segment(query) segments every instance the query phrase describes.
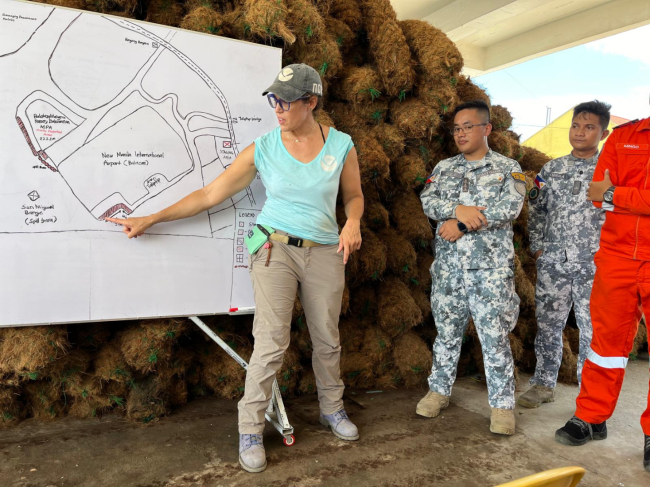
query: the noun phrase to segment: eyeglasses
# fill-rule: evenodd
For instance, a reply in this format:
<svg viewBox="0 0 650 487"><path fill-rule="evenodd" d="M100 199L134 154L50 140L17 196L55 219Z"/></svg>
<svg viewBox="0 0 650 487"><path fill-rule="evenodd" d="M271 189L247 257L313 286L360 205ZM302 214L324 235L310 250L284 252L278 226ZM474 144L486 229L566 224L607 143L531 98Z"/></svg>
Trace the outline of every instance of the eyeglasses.
<svg viewBox="0 0 650 487"><path fill-rule="evenodd" d="M455 127L454 127L449 131L453 135L458 135L462 132L463 134L467 134L471 132L474 127L479 126L485 126L489 124L487 123L480 123L482 124L466 125Z"/></svg>
<svg viewBox="0 0 650 487"><path fill-rule="evenodd" d="M278 103L283 111L289 111L291 104L295 102L288 102L276 97L274 94L268 94L267 97L270 106L275 109ZM295 100L307 100L311 97L307 96L306 97L302 97Z"/></svg>

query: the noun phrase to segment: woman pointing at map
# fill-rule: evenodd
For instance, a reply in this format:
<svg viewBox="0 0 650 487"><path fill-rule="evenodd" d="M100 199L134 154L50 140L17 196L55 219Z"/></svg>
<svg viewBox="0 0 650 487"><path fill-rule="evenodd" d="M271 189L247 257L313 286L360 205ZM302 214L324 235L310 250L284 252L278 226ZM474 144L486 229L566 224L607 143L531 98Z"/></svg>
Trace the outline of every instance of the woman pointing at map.
<svg viewBox="0 0 650 487"><path fill-rule="evenodd" d="M239 403L240 463L248 472L262 472L266 467L266 458L262 440L264 413L271 398L273 381L289 344L291 316L297 291L305 312L313 347L312 361L317 385L320 408L320 421L342 440L358 440L358 428L347 418L342 399L344 385L340 377L340 347L338 323L344 286L344 271L349 255L361 247L360 221L364 208L357 156L350 136L316 122L312 113L321 106L322 83L317 71L304 64L293 64L282 69L271 86L264 92L278 119L279 127L260 137L240 153L234 162L211 183L156 214L144 217L105 220L123 225L129 239L141 235L152 225L192 217L215 206L248 187L259 172L267 194L267 199L255 226L246 239L250 252L249 267L255 297L254 348L247 371L244 396ZM339 190L348 221L339 234L335 211Z"/></svg>

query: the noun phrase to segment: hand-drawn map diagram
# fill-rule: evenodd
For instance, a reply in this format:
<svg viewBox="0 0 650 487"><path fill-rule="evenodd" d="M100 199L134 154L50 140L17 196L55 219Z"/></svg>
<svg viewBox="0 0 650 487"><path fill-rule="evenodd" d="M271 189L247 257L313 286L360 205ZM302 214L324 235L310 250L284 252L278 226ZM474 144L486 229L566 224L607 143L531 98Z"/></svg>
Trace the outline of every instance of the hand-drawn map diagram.
<svg viewBox="0 0 650 487"><path fill-rule="evenodd" d="M0 326L219 313L254 305L243 236L254 223L266 197L259 176L247 189L207 212L186 220L155 225L142 238L127 240L120 227L104 220L108 217L142 216L157 212L216 179L232 163L242 149L275 126L275 115L261 94L281 68L281 50L273 48L108 16L10 0L0 0L0 287Z"/></svg>

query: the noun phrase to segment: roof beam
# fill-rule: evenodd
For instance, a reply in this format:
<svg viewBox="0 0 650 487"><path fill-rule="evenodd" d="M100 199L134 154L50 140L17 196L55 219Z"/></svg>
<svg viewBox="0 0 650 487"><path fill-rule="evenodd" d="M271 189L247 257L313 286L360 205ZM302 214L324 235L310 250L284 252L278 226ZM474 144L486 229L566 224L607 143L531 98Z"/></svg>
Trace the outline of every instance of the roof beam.
<svg viewBox="0 0 650 487"><path fill-rule="evenodd" d="M452 31L503 7L515 2L517 0L483 0L479 1L473 0L454 0L454 1L421 19L427 21L447 34L450 35Z"/></svg>
<svg viewBox="0 0 650 487"><path fill-rule="evenodd" d="M468 53L466 67L470 70L479 70L483 74L505 68L531 59L586 43L632 29L650 23L650 3L646 0L616 0L582 12L557 20L483 48L483 59L477 58L477 48L472 46L463 46L462 41L457 44L462 54Z"/></svg>

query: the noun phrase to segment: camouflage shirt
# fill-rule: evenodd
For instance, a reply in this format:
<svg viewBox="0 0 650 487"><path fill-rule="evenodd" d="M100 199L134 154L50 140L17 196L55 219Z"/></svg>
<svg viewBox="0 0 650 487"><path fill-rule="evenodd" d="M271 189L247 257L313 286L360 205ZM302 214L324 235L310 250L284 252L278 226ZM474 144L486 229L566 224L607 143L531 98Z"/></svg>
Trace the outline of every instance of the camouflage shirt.
<svg viewBox="0 0 650 487"><path fill-rule="evenodd" d="M467 161L462 154L442 161L436 166L420 196L426 215L438 222L435 240L436 258L451 260L462 269L473 269L506 267L514 265L514 255L512 221L520 214L526 192L525 178L517 162L490 150L481 161ZM455 242L447 242L438 235L439 228L446 220L455 218L455 210L458 205L488 207L483 212L488 221L487 227L474 231L470 231Z"/></svg>
<svg viewBox="0 0 650 487"><path fill-rule="evenodd" d="M544 249L545 260L554 262L577 261L590 261L599 247L600 231L605 218L605 211L595 207L585 198L588 185L592 180L598 157L597 152L591 159L580 159L570 154L550 161L542 168L529 195L529 211L528 226L530 238L530 248L532 253Z"/></svg>

